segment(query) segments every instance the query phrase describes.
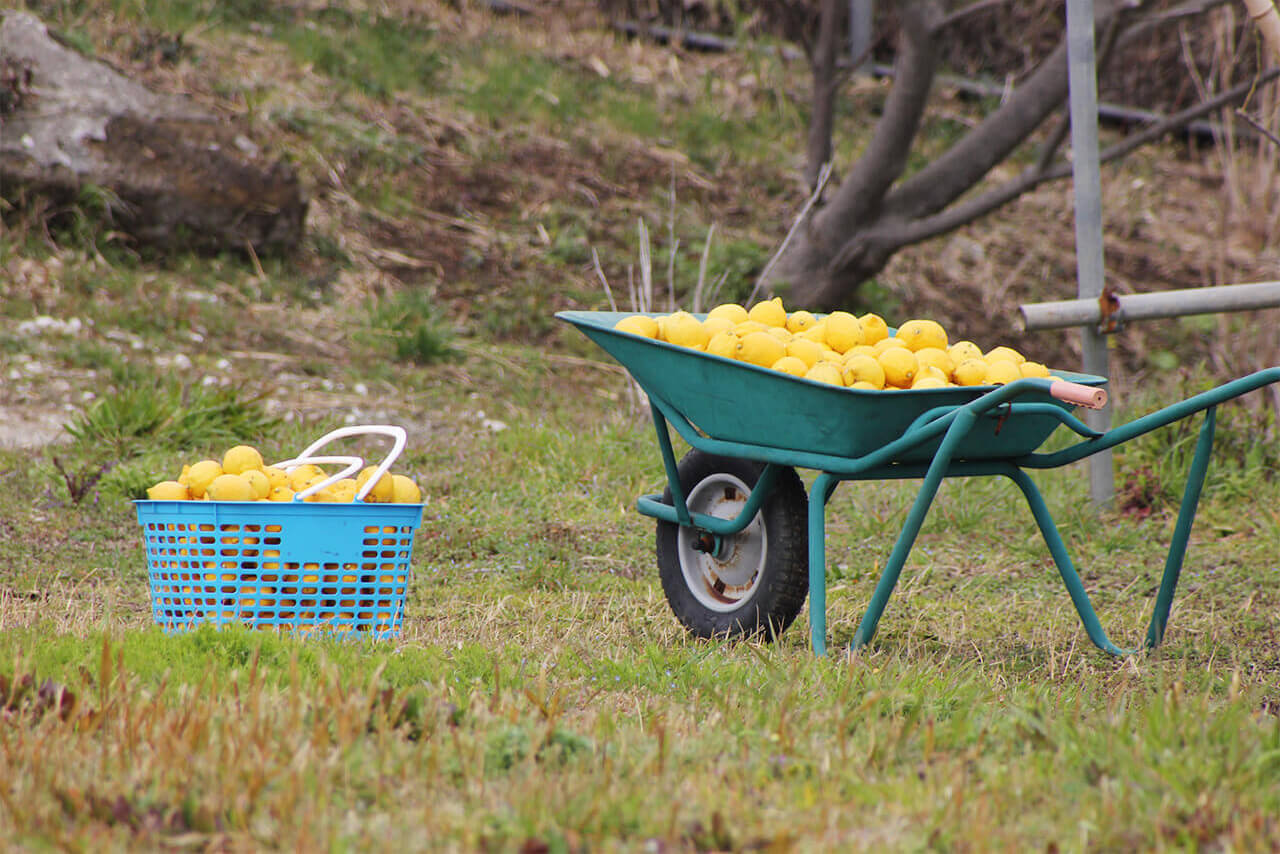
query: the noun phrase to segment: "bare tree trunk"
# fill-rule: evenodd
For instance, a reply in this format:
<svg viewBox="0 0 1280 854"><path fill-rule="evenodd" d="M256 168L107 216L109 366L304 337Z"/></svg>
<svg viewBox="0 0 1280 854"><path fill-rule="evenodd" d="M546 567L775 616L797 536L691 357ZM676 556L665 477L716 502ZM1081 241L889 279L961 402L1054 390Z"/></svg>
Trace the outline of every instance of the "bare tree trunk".
<svg viewBox="0 0 1280 854"><path fill-rule="evenodd" d="M822 0L821 15L812 64L813 89L805 171L805 181L810 190L814 189L823 165L831 159L833 120L838 82L836 67L836 55L843 26L842 0Z"/></svg>
<svg viewBox="0 0 1280 854"><path fill-rule="evenodd" d="M268 251L293 247L301 239L307 203L298 177L287 163L272 160L230 122L206 112L184 99L154 93L111 68L59 43L36 17L21 11L0 12L0 187L6 196L47 195L75 201L86 187L96 187L114 227L127 231L144 243L199 248Z"/></svg>

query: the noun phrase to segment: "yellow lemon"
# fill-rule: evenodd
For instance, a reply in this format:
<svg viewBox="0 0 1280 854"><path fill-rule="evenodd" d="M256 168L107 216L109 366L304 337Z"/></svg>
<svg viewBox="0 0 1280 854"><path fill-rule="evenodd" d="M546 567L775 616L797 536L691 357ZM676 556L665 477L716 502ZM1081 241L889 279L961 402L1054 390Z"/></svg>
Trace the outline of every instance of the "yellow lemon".
<svg viewBox="0 0 1280 854"><path fill-rule="evenodd" d="M701 322L711 338L718 333L732 330L735 324L726 318L722 317L707 317Z"/></svg>
<svg viewBox="0 0 1280 854"><path fill-rule="evenodd" d="M868 381L860 380L848 385L849 388L867 391L878 391L882 389L882 386L877 386Z"/></svg>
<svg viewBox="0 0 1280 854"><path fill-rule="evenodd" d="M774 298L756 303L748 311L748 318L766 325L767 326L786 327L787 315L780 296Z"/></svg>
<svg viewBox="0 0 1280 854"><path fill-rule="evenodd" d="M946 380L933 375L927 376L920 376L913 382L910 388L914 390L920 389L941 388L945 388L948 384Z"/></svg>
<svg viewBox="0 0 1280 854"><path fill-rule="evenodd" d="M786 355L785 348L782 342L766 332L753 332L740 339L737 358L762 367L770 367L781 358Z"/></svg>
<svg viewBox="0 0 1280 854"><path fill-rule="evenodd" d="M872 345L888 336L888 328L882 317L872 312L859 317L863 333L863 343Z"/></svg>
<svg viewBox="0 0 1280 854"><path fill-rule="evenodd" d="M785 344L794 337L792 333L784 327L768 327L765 331Z"/></svg>
<svg viewBox="0 0 1280 854"><path fill-rule="evenodd" d="M839 367L827 362L819 362L808 369L804 375L806 379L842 387L844 383L842 373Z"/></svg>
<svg viewBox="0 0 1280 854"><path fill-rule="evenodd" d="M398 474L392 476L393 482L393 503L420 503L422 499L422 494L416 483L410 478L404 475Z"/></svg>
<svg viewBox="0 0 1280 854"><path fill-rule="evenodd" d="M330 489L336 494L340 496L342 502L349 502L354 501L358 490L358 484L355 478L344 478L331 485ZM384 475L384 479L389 478L389 475Z"/></svg>
<svg viewBox="0 0 1280 854"><path fill-rule="evenodd" d="M959 386L978 386L985 384L988 368L987 364L983 359L971 358L960 362L952 372L952 378Z"/></svg>
<svg viewBox="0 0 1280 854"><path fill-rule="evenodd" d="M662 327L666 341L674 345L698 349L704 349L710 337L710 333L695 316L685 311L679 311L670 315L665 319L665 323Z"/></svg>
<svg viewBox="0 0 1280 854"><path fill-rule="evenodd" d="M727 331L716 334L708 342L705 352L726 358L734 358L740 338L732 332Z"/></svg>
<svg viewBox="0 0 1280 854"><path fill-rule="evenodd" d="M843 354L851 349L864 343L864 334L861 322L856 316L844 311L834 311L824 319L827 327L826 334L826 342L835 350Z"/></svg>
<svg viewBox="0 0 1280 854"><path fill-rule="evenodd" d="M790 313L787 318L786 323L786 328L793 333L799 333L812 326L817 322L817 318L810 312L805 310L798 310Z"/></svg>
<svg viewBox="0 0 1280 854"><path fill-rule="evenodd" d="M872 347L873 353L877 358L888 349L909 349L903 341L895 337L889 337L878 340Z"/></svg>
<svg viewBox="0 0 1280 854"><path fill-rule="evenodd" d="M914 352L929 347L943 349L947 348L947 334L941 325L935 321L924 319L913 319L905 322L898 329L895 337L902 340Z"/></svg>
<svg viewBox="0 0 1280 854"><path fill-rule="evenodd" d="M970 341L965 340L957 342L948 347L948 354L956 365L957 365L969 359L983 359L983 352L977 345Z"/></svg>
<svg viewBox="0 0 1280 854"><path fill-rule="evenodd" d="M286 485L277 485L272 488L268 495L268 499L272 501L292 501L295 491Z"/></svg>
<svg viewBox="0 0 1280 854"><path fill-rule="evenodd" d="M938 368L947 379L954 369L955 364L948 352L940 348L927 347L916 351L917 360L923 365L928 365Z"/></svg>
<svg viewBox="0 0 1280 854"><path fill-rule="evenodd" d="M248 470L256 470L261 471L264 466L263 458L258 450L250 446L244 445L237 445L225 452L221 465L223 472L229 474L240 474Z"/></svg>
<svg viewBox="0 0 1280 854"><path fill-rule="evenodd" d="M786 354L801 359L807 369L823 358L824 346L809 339L797 337L786 344Z"/></svg>
<svg viewBox="0 0 1280 854"><path fill-rule="evenodd" d="M350 499L343 499L340 492L336 491L331 484L309 496L303 500L308 502L329 503L343 503Z"/></svg>
<svg viewBox="0 0 1280 854"><path fill-rule="evenodd" d="M885 382L885 373L879 362L874 357L867 355L857 355L844 361L844 379L847 386L855 387L856 383L863 382L869 383L874 389L883 389Z"/></svg>
<svg viewBox="0 0 1280 854"><path fill-rule="evenodd" d="M284 470L274 466L265 466L263 472L267 477L272 487L281 486L288 486L289 482L289 476Z"/></svg>
<svg viewBox="0 0 1280 854"><path fill-rule="evenodd" d="M873 346L864 344L860 344L851 348L844 353L844 358L846 363L851 359L860 355L866 355L874 357L877 355Z"/></svg>
<svg viewBox="0 0 1280 854"><path fill-rule="evenodd" d="M708 312L708 319L713 318L723 318L729 321L732 325L736 325L747 320L748 320L748 311L742 306L735 303L717 305Z"/></svg>
<svg viewBox="0 0 1280 854"><path fill-rule="evenodd" d="M188 464L184 464L180 475L176 481L184 486L187 486L191 466Z"/></svg>
<svg viewBox="0 0 1280 854"><path fill-rule="evenodd" d="M250 469L241 473L240 476L249 482L254 494L254 499L265 499L268 495L272 486L269 478L264 472L258 469Z"/></svg>
<svg viewBox="0 0 1280 854"><path fill-rule="evenodd" d="M913 384L926 377L931 377L940 380L944 386L949 382L949 375L945 373L935 366L929 365L925 365L921 363Z"/></svg>
<svg viewBox="0 0 1280 854"><path fill-rule="evenodd" d="M614 325L616 330L652 339L658 337L658 323L655 318L644 315L631 315L620 320Z"/></svg>
<svg viewBox="0 0 1280 854"><path fill-rule="evenodd" d="M187 486L177 481L162 481L149 488L146 493L149 500L188 500L190 496Z"/></svg>
<svg viewBox="0 0 1280 854"><path fill-rule="evenodd" d="M187 485L192 498L203 498L207 489L214 479L223 474L221 464L214 460L201 460L191 466L187 474Z"/></svg>
<svg viewBox="0 0 1280 854"><path fill-rule="evenodd" d="M761 331L759 332L767 331L770 327L757 321L752 320L748 320L735 325L733 332L740 338L752 332Z"/></svg>
<svg viewBox="0 0 1280 854"><path fill-rule="evenodd" d="M816 323L799 333L799 336L827 346L827 319L823 318Z"/></svg>
<svg viewBox="0 0 1280 854"><path fill-rule="evenodd" d="M986 383L996 385L1007 384L1023 377L1017 364L1009 359L999 359L993 362L988 362Z"/></svg>
<svg viewBox="0 0 1280 854"><path fill-rule="evenodd" d="M886 385L890 385L900 388L908 388L914 380L919 367L915 354L905 347L900 346L887 348L876 358L885 374Z"/></svg>
<svg viewBox="0 0 1280 854"><path fill-rule="evenodd" d="M1015 365L1020 364L1025 361L1025 357L1015 349L1005 346L999 346L988 352L984 357L989 364L997 361L1004 360L1012 361Z"/></svg>
<svg viewBox="0 0 1280 854"><path fill-rule="evenodd" d="M325 472L317 465L309 463L303 463L290 471L288 474L289 480L289 486L295 491L301 491L311 481L318 476L323 477Z"/></svg>
<svg viewBox="0 0 1280 854"><path fill-rule="evenodd" d="M810 366L800 358L788 355L781 358L771 365L771 369L799 377L805 376Z"/></svg>
<svg viewBox="0 0 1280 854"><path fill-rule="evenodd" d="M1041 363L1031 361L1027 360L1019 365L1020 372L1023 377L1040 378L1049 378L1050 374L1048 368Z"/></svg>
<svg viewBox="0 0 1280 854"><path fill-rule="evenodd" d="M365 495L364 501L374 503L388 503L392 500L394 493L394 484L391 475L384 472L372 489ZM377 471L377 466L368 466L361 471L356 479L356 487L363 487Z"/></svg>
<svg viewBox="0 0 1280 854"><path fill-rule="evenodd" d="M253 487L247 479L238 474L222 474L215 478L207 487L206 494L210 500L219 501L251 501L257 498Z"/></svg>

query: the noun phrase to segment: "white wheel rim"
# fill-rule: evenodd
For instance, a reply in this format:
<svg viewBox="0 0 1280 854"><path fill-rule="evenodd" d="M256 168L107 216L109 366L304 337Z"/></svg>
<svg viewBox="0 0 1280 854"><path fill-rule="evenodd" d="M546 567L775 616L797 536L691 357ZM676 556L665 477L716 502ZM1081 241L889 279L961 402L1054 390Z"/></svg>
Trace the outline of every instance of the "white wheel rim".
<svg viewBox="0 0 1280 854"><path fill-rule="evenodd" d="M686 586L701 605L709 610L724 613L736 610L753 595L763 572L767 551L767 535L761 515L757 514L740 533L722 536L718 556L695 548L700 539L694 528L679 526L677 547L682 573ZM705 478L697 484L685 500L691 512L727 519L735 518L746 504L750 489L741 479L726 473L716 473Z"/></svg>

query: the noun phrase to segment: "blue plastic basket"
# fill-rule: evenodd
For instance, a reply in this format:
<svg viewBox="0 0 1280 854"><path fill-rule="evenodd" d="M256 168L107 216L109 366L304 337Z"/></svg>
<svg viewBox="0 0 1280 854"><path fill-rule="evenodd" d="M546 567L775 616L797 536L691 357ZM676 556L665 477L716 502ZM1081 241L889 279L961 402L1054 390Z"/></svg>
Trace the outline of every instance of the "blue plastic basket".
<svg viewBox="0 0 1280 854"><path fill-rule="evenodd" d="M326 632L388 638L399 634L403 618L414 533L422 521L423 504L178 501L135 501L138 519L143 531L154 620L167 631L182 631L200 624L224 625L234 623L306 634Z"/></svg>

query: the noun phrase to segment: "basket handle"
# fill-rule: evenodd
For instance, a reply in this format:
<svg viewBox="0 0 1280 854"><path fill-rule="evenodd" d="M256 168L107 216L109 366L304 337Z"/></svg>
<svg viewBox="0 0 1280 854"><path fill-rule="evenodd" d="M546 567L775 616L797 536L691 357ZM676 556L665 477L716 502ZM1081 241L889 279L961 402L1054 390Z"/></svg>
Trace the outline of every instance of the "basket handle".
<svg viewBox="0 0 1280 854"><path fill-rule="evenodd" d="M292 462L296 464L314 461L309 457L316 450L334 440L356 435L375 434L387 435L393 438L393 446L377 467L374 473L357 493L354 500L362 501L400 455L407 443L407 433L402 427L394 425L355 425L336 429L322 436L308 447Z"/></svg>
<svg viewBox="0 0 1280 854"><path fill-rule="evenodd" d="M324 488L346 477L351 476L360 470L364 463L363 458L356 456L327 456L301 457L274 464L274 466L283 469L287 472L305 463L324 464L337 464L346 466L342 470L299 492L295 493L293 501L301 501Z"/></svg>
<svg viewBox="0 0 1280 854"><path fill-rule="evenodd" d="M1100 409L1105 406L1108 398L1106 390L1102 388L1085 385L1064 380L1054 380L1049 388L1050 395L1065 402L1086 407L1092 409Z"/></svg>

